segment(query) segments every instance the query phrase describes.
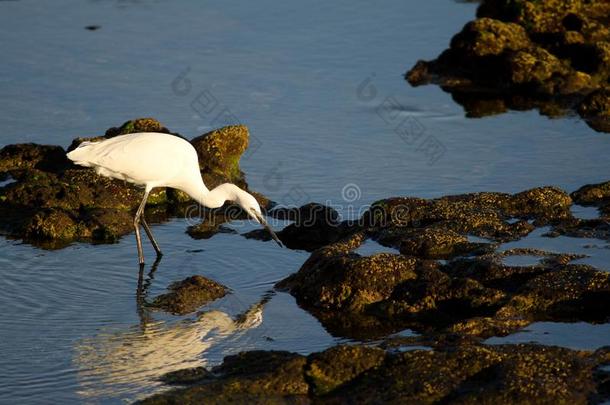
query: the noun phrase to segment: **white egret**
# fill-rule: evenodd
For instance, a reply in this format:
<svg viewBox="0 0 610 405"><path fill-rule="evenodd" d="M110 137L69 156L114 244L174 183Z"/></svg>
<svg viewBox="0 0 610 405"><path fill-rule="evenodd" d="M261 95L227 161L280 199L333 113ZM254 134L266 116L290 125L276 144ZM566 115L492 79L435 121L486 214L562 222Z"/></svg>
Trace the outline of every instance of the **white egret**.
<svg viewBox="0 0 610 405"><path fill-rule="evenodd" d="M249 193L230 183L222 184L211 190L206 187L200 173L197 153L191 143L179 137L162 133L151 133L147 132L123 135L96 142L83 142L75 149L67 154L68 158L78 165L94 168L99 175L127 181L145 187L144 196L135 214L134 223L140 265L144 263L144 259L139 226L140 222L159 257L162 253L143 215L144 210L150 191L156 187L170 187L183 191L203 206L210 208L219 208L227 201L235 202L251 217L266 228L277 243L282 246L281 242L264 218L257 200Z"/></svg>

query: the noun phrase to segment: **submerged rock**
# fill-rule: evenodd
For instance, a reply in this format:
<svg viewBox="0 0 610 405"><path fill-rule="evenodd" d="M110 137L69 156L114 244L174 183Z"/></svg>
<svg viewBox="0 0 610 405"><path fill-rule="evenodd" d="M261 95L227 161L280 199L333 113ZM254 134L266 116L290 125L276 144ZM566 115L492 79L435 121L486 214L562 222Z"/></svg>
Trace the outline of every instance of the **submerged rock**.
<svg viewBox="0 0 610 405"><path fill-rule="evenodd" d="M152 302L150 306L170 313L176 315L183 315L194 312L199 308L212 301L225 296L228 291L226 287L214 281L199 275L195 275L179 282L175 282L168 287L169 293L158 296Z"/></svg>
<svg viewBox="0 0 610 405"><path fill-rule="evenodd" d="M67 158L62 147L48 145L23 144L6 146L0 150L0 175L4 178L9 175L17 181L0 188L0 232L18 238L50 248L61 247L75 240L102 242L112 242L133 230L133 212L140 203L143 194L142 190L131 184L97 175L93 169L73 165ZM239 158L248 145L248 130L242 126L229 126L194 139L202 164L202 176L210 187L228 181L236 182L240 187L247 188L243 174L239 169ZM154 189L149 197L146 215L150 222L162 220L177 213L188 215L190 198L177 190ZM151 117L128 121L119 127L107 129L105 135L91 138L76 138L68 149L73 149L86 140L100 140L131 133L151 131L167 133L171 136L177 136ZM205 210L196 209L204 216L214 215ZM259 196L264 207L271 203ZM210 230L209 235L219 230Z"/></svg>
<svg viewBox="0 0 610 405"><path fill-rule="evenodd" d="M599 402L608 398L607 380L610 373L599 367L610 362L610 355L605 348L593 353L533 345L512 345L490 346L461 344L435 350L413 350L399 353L363 346L338 346L306 357L286 352L248 352L226 358L223 364L214 370L215 378L201 380L190 386L158 394L140 402L144 404L195 403L320 403L340 404L347 403L371 404L384 403L578 403Z"/></svg>
<svg viewBox="0 0 610 405"><path fill-rule="evenodd" d="M418 61L405 77L414 86L430 83L438 84L466 109L467 115L476 117L505 112L509 108L520 110L536 108L543 114L551 116L565 115L575 108L595 130L610 132L607 83L610 78L610 31L607 25L607 17L610 13L610 3L581 0L565 1L505 0L485 0L479 7L476 20L469 22L452 40L449 48L433 61Z"/></svg>

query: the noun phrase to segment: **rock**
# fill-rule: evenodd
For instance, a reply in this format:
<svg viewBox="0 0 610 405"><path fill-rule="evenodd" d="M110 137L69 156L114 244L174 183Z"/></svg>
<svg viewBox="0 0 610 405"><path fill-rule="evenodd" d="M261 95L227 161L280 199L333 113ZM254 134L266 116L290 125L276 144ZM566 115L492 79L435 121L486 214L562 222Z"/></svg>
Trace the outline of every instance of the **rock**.
<svg viewBox="0 0 610 405"><path fill-rule="evenodd" d="M375 368L382 364L385 358L385 353L383 350L373 347L339 345L320 353L315 353L310 356L305 370L305 374L309 383L312 387L312 391L314 395L318 396L327 394L344 384L349 382L368 370Z"/></svg>
<svg viewBox="0 0 610 405"><path fill-rule="evenodd" d="M472 243L464 236L456 232L451 230L430 227L399 233L398 240L394 240L387 232L381 235L379 241L385 243L391 246L399 245L400 253L409 256L415 256L428 259L448 259L457 256L469 254L481 254L486 253L493 249L494 245L483 243Z"/></svg>
<svg viewBox="0 0 610 405"><path fill-rule="evenodd" d="M480 18L465 25L461 32L454 36L451 42L451 48L457 51L465 53L472 56L479 57L494 55L499 55L507 51L516 51L528 48L532 45L525 29L517 24L511 23L507 23L489 18Z"/></svg>
<svg viewBox="0 0 610 405"><path fill-rule="evenodd" d="M350 239L316 250L303 265L299 271L278 283L275 287L287 290L296 297L299 304L330 311L348 311L359 312L369 304L385 299L390 295L394 287L404 281L415 277L415 269L420 266L434 266L437 262L425 262L412 257L393 254L382 253L366 257L350 252L362 243L363 235L359 234Z"/></svg>
<svg viewBox="0 0 610 405"><path fill-rule="evenodd" d="M32 169L49 172L56 172L67 167L71 164L65 155L65 151L59 146L30 144L21 144L7 145L0 150L0 172L6 172L13 173L17 171Z"/></svg>
<svg viewBox="0 0 610 405"><path fill-rule="evenodd" d="M143 404L246 403L318 403L333 404L356 403L360 404L401 403L431 404L436 403L576 403L601 402L609 397L607 384L610 372L600 367L610 361L609 348L601 349L593 353L535 345L508 345L490 346L458 341L451 345L433 350L413 350L397 353L360 345L339 346L305 357L294 353L254 351L227 357L222 365L213 370L217 378L202 380L191 386L158 394L139 402Z"/></svg>
<svg viewBox="0 0 610 405"><path fill-rule="evenodd" d="M585 205L595 205L606 202L610 201L610 181L602 183L596 184L591 184L583 186L571 194L571 198L578 204Z"/></svg>
<svg viewBox="0 0 610 405"><path fill-rule="evenodd" d="M200 169L204 172L220 175L222 179L207 183L208 187L213 187L223 182L230 182L238 184L243 180L243 174L239 167L239 159L248 147L249 137L249 132L247 127L243 125L231 125L207 133L193 139L191 141L198 154L200 163Z"/></svg>
<svg viewBox="0 0 610 405"><path fill-rule="evenodd" d="M215 378L214 374L204 367L194 367L196 368L183 369L168 373L164 375L161 379L164 383L174 385L189 385L201 382L207 380Z"/></svg>
<svg viewBox="0 0 610 405"><path fill-rule="evenodd" d="M212 301L225 296L228 291L226 287L202 276L196 275L172 284L168 288L171 292L156 297L149 306L177 315L183 315L194 312L202 306Z"/></svg>
<svg viewBox="0 0 610 405"><path fill-rule="evenodd" d="M309 387L306 381L303 370L307 358L297 354L286 352L277 352L251 351L224 358L223 364L213 369L213 373L219 376L215 379L199 384L158 394L137 403L140 404L165 404L174 403L187 404L266 403L284 403L305 404L309 403L307 396Z"/></svg>
<svg viewBox="0 0 610 405"><path fill-rule="evenodd" d="M143 193L141 189L132 184L97 175L93 169L76 166L68 160L63 149L58 146L29 144L7 145L0 152L0 178L11 176L17 181L0 188L0 232L48 248L64 246L72 241L115 242L122 236L133 231L133 212L140 204ZM210 187L226 181L236 180L239 186L247 189L247 185L238 166L239 156L247 146L248 136L247 128L242 126L222 128L208 136L198 139L196 143L201 153L207 153L202 175ZM192 213L190 197L177 190L166 191L163 187L153 190L149 196L146 213L149 222L166 220L171 214L191 217ZM135 132L153 131L166 133L170 136L177 136L151 117L127 121L119 127L109 128L103 136L75 139L69 149L75 148L84 140L100 140ZM205 230L191 229L190 234L200 237L208 237L224 229L217 226ZM227 205L223 210L212 212L195 207L202 217L226 216L231 206ZM273 204L260 194L256 196L266 209ZM244 217L240 210L228 219ZM239 178L233 178L236 172L240 173Z"/></svg>
<svg viewBox="0 0 610 405"><path fill-rule="evenodd" d="M335 242L348 235L358 230L358 225L347 221L341 222L339 218L339 213L331 207L316 203L310 203L298 208L295 207L291 208L281 207L273 209L269 214L270 216L281 219L287 219L295 221L277 233L278 236L285 246L291 249L297 249L311 251ZM269 233L263 229L258 229L244 234L245 238L257 239L266 241L271 240Z"/></svg>
<svg viewBox="0 0 610 405"><path fill-rule="evenodd" d="M509 333L536 320L610 320L610 312L603 306L610 297L610 279L607 274L588 266L569 264L582 256L564 254L560 255L531 249L515 249L496 254L497 242L520 239L538 226L551 225L553 231L578 236L589 236L587 232L593 221L578 220L571 215L572 198L562 190L551 187L539 187L511 195L500 193L478 193L444 197L431 200L412 198L392 198L374 203L359 222L363 228L338 242L329 244L315 251L297 272L277 284L278 288L287 290L328 329L341 336L374 338L394 330L409 328L423 333L442 334L450 333L471 334L482 337ZM364 257L353 252L367 238L372 238L384 245L401 249L401 255L385 253ZM509 266L502 263L505 255L535 255L541 257L540 263L530 266ZM608 236L609 228L602 219L595 224L595 236ZM489 243L468 242L468 234L490 239ZM433 259L453 259L443 265Z"/></svg>
<svg viewBox="0 0 610 405"><path fill-rule="evenodd" d="M610 88L605 88L594 91L590 94L582 101L578 107L578 111L581 116L587 120L589 124L597 130L605 132L610 132Z"/></svg>
<svg viewBox="0 0 610 405"><path fill-rule="evenodd" d="M534 47L526 50L519 50L508 58L508 62L510 67L511 82L516 85L531 85L536 86L537 90L541 92L546 92L553 95L556 91L553 86L545 88L545 84L554 76L566 76L568 71L558 58L543 48L539 47Z"/></svg>
<svg viewBox="0 0 610 405"><path fill-rule="evenodd" d="M534 345L508 345L499 347L467 346L440 351L410 351L391 356L379 367L366 372L350 384L342 386L325 398L325 403L419 403L423 404L442 403L539 403L542 397L544 403L587 403L588 398L597 392L597 384L591 373L599 364L590 354L553 347L542 347Z"/></svg>
<svg viewBox="0 0 610 405"><path fill-rule="evenodd" d="M610 3L581 0L564 1L508 0L484 0L478 10L476 20L470 22L451 40L450 47L432 61L418 61L406 75L407 82L415 86L434 82L452 94L455 101L463 105L468 117L478 117L505 112L508 108L520 110L537 108L543 114L553 117L570 114L575 108L593 129L610 133L607 103L607 84L610 79L610 30L607 26L607 17L610 13Z"/></svg>

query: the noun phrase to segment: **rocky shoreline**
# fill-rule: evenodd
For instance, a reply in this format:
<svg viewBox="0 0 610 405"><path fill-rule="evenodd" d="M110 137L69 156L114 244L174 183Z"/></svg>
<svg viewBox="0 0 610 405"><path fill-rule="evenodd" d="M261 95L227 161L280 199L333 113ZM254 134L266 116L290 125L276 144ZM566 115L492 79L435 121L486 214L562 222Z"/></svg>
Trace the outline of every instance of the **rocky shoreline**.
<svg viewBox="0 0 610 405"><path fill-rule="evenodd" d="M379 403L515 402L520 403L594 403L610 397L610 348L587 352L535 345L484 345L485 338L508 335L536 321L604 323L610 321L610 273L573 261L584 256L526 248L498 251L501 243L519 240L544 226L548 237L563 235L610 240L610 182L583 186L570 194L556 187L540 187L513 194L486 192L433 198L395 197L377 201L358 220L342 221L337 211L314 202L301 207L272 209L273 203L260 195L268 215L293 222L278 233L288 248L312 252L299 271L277 283L276 289L292 293L301 307L315 316L331 334L374 344L339 346L307 356L285 352L247 352L225 358L224 363L216 368L178 371L165 376L164 381L182 386L142 401L149 404L180 403L270 402L285 403ZM131 185L97 176L91 169L73 167L60 146L26 144L5 146L0 152L0 174L15 181L0 187L0 228L6 235L55 249L73 241L111 242L132 231L132 213L141 199L141 191ZM200 154L202 175L210 187L229 180L247 188L238 160L248 145L248 129L243 126L224 127L191 140ZM144 305L176 315L190 314L230 291L212 280L196 275L169 286L169 291ZM148 214L156 221L184 214L191 203L179 192L160 190L153 196ZM204 223L188 228L190 236L205 239L225 230L220 224L240 216L225 209L204 211ZM153 119L137 119L107 131L105 137L146 130L170 132ZM356 250L369 239L399 251L362 256ZM598 219L575 218L571 210L574 204L597 207ZM539 257L537 264L524 266L506 265L505 257L522 255ZM408 328L419 335L407 338L392 335ZM255 230L244 237L266 240L266 234Z"/></svg>

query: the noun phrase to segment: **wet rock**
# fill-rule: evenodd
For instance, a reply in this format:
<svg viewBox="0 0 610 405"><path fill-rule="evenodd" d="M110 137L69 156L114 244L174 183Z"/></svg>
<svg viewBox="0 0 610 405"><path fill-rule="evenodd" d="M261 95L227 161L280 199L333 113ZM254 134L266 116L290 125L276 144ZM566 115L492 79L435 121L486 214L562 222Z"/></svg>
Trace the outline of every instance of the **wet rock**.
<svg viewBox="0 0 610 405"><path fill-rule="evenodd" d="M592 238L604 240L610 240L610 223L605 219L582 219L574 218L574 219L563 221L560 223L553 226L551 231L545 234L544 236L555 237L563 235L566 236L584 238ZM607 217L610 216L610 212L606 211L605 214L602 208L603 215ZM608 207L607 204L604 208Z"/></svg>
<svg viewBox="0 0 610 405"><path fill-rule="evenodd" d="M198 275L194 275L182 281L171 284L168 288L171 292L156 297L149 306L177 315L183 315L194 312L202 306L225 295L228 291L226 287L214 281Z"/></svg>
<svg viewBox="0 0 610 405"><path fill-rule="evenodd" d="M386 208L375 215L376 206L367 215L374 226L342 241L316 250L297 273L278 283L277 288L286 289L330 330L342 336L377 337L392 330L408 328L425 333L451 333L472 334L481 337L508 333L537 320L594 320L598 322L609 319L610 281L608 274L587 266L569 264L580 255L558 254L529 249L515 249L495 254L493 244L479 244L478 250L464 249L465 257L459 257L460 248L471 247L449 218L459 219L464 231L472 232L478 229L481 214L486 209L501 229L506 226L501 218L514 215L531 216L542 223L550 220L559 221L569 212L570 198L558 189L539 188L512 195L482 194L448 197L430 201L418 199L386 200L377 204ZM399 242L404 255L380 254L364 257L352 252L371 234L390 246ZM539 262L528 266L511 266L503 264L503 258L509 255L534 255L542 257ZM490 238L505 238L484 216ZM430 257L458 257L442 266ZM467 225L474 219L475 228Z"/></svg>
<svg viewBox="0 0 610 405"><path fill-rule="evenodd" d="M468 254L482 254L493 250L494 245L485 243L472 243L464 236L454 231L440 228L429 227L425 228L417 229L392 235L392 232L385 232L380 235L379 242L388 244L389 246L399 244L400 253L405 255L431 259L447 259ZM393 239L397 236L398 240Z"/></svg>
<svg viewBox="0 0 610 405"><path fill-rule="evenodd" d="M214 379L201 381L190 387L170 391L156 395L141 402L146 404L195 403L322 403L336 404L351 403L367 404L390 403L587 403L592 400L600 402L608 398L607 382L609 373L600 367L610 361L607 347L594 353L534 345L511 345L485 346L462 341L434 350L414 350L403 352L389 352L359 345L335 347L306 357L286 352L251 352L225 358L225 362L213 371L219 375Z"/></svg>
<svg viewBox="0 0 610 405"><path fill-rule="evenodd" d="M298 208L278 207L269 212L269 215L275 218L295 221L277 233L278 236L285 246L291 249L298 249L312 251L323 246L333 243L358 230L358 225L347 221L341 222L337 211L331 207L316 203L310 203ZM256 239L268 241L272 239L266 230L259 229L243 234L247 238Z"/></svg>
<svg viewBox="0 0 610 405"><path fill-rule="evenodd" d="M21 144L7 145L0 150L0 172L5 173L13 173L15 178L19 175L18 172L22 170L35 169L48 172L56 172L71 165L65 154L64 149L58 146L30 144Z"/></svg>
<svg viewBox="0 0 610 405"><path fill-rule="evenodd" d="M303 369L307 358L297 354L286 352L276 352L252 351L226 357L223 364L212 370L217 378L186 388L178 389L155 395L138 403L143 404L166 404L175 403L186 404L267 403L283 403L306 404L310 402L307 396L309 387L306 381Z"/></svg>
<svg viewBox="0 0 610 405"><path fill-rule="evenodd" d="M97 175L93 169L73 165L67 158L63 149L58 146L27 144L5 146L0 152L0 175L4 178L9 175L18 181L0 188L0 232L47 248L61 247L74 240L100 242L114 242L124 235L133 231L133 212L140 203L143 193L141 189L132 184ZM248 133L246 127L226 127L218 130L210 135L197 138L196 144L205 160L202 175L210 187L222 182L234 180L242 187L248 188L238 166L239 156L247 145ZM146 215L149 222L165 220L174 214L191 218L193 209L203 217L216 216L216 212L208 212L193 205L189 197L180 191L157 188L151 193L148 200ZM110 128L103 136L75 139L69 149L73 149L86 140L100 140L136 132L160 132L177 137L159 122L151 118L143 118L128 121L119 127ZM212 229L192 230L192 234L202 238L204 232L208 237L224 229L217 226ZM271 202L258 194L263 207L269 207ZM220 211L226 216L227 206ZM238 171L240 178L233 178ZM231 215L228 220L238 218Z"/></svg>
<svg viewBox="0 0 610 405"><path fill-rule="evenodd" d="M583 205L595 205L603 203L610 201L610 181L602 183L586 185L580 188L571 194L571 196L576 203Z"/></svg>
<svg viewBox="0 0 610 405"><path fill-rule="evenodd" d="M327 394L344 384L349 382L366 371L382 364L385 358L385 351L374 347L352 346L336 346L320 353L315 353L310 356L305 371L309 384L311 385L313 394L318 396Z"/></svg>
<svg viewBox="0 0 610 405"><path fill-rule="evenodd" d="M539 403L541 398L552 403L587 403L588 397L596 393L597 385L591 374L598 364L590 354L552 347L543 347L532 345L508 345L498 347L466 346L444 351L411 351L391 356L381 366L366 372L350 384L335 391L326 399L326 403L343 403L348 402L373 403Z"/></svg>
<svg viewBox="0 0 610 405"><path fill-rule="evenodd" d="M586 97L580 104L578 108L579 114L586 119L593 128L599 131L610 132L610 88L605 88L593 92Z"/></svg>
<svg viewBox="0 0 610 405"><path fill-rule="evenodd" d="M416 258L393 254L382 253L366 257L350 252L362 243L363 235L359 234L350 239L316 250L303 265L299 271L278 283L275 287L285 289L295 296L300 304L331 311L347 311L360 312L366 305L388 298L394 287L403 281L414 278L416 268L422 266L435 266L436 262L420 260Z"/></svg>
<svg viewBox="0 0 610 405"><path fill-rule="evenodd" d="M196 367L192 368L179 370L165 374L161 379L164 383L174 385L188 385L197 383L214 378L216 376L210 371L204 367Z"/></svg>
<svg viewBox="0 0 610 405"><path fill-rule="evenodd" d="M414 86L430 83L438 84L466 109L467 116L477 117L504 112L509 109L523 110L537 108L543 114L551 116L566 115L576 108L593 129L609 132L607 83L610 78L610 31L607 26L607 17L610 13L610 5L606 2L591 2L584 0L565 1L505 0L485 0L479 7L476 20L469 22L452 40L449 48L433 61L418 61L405 77Z"/></svg>

